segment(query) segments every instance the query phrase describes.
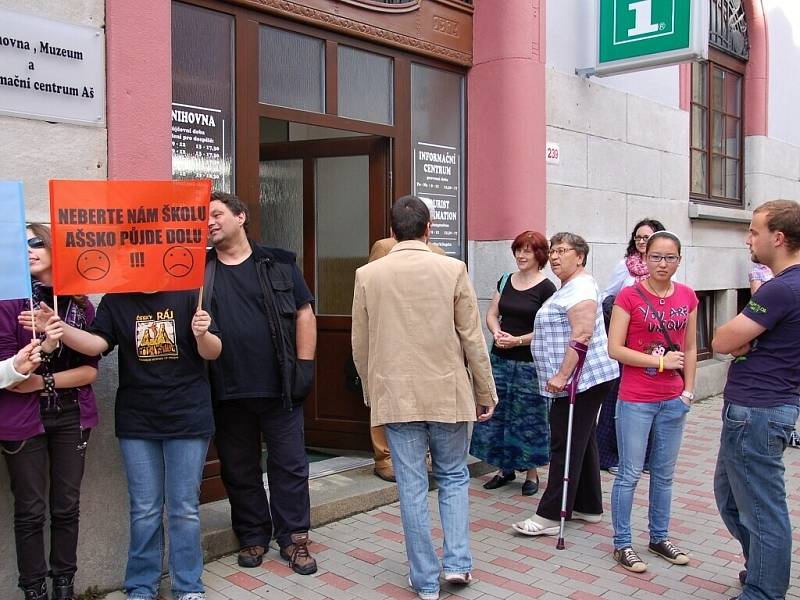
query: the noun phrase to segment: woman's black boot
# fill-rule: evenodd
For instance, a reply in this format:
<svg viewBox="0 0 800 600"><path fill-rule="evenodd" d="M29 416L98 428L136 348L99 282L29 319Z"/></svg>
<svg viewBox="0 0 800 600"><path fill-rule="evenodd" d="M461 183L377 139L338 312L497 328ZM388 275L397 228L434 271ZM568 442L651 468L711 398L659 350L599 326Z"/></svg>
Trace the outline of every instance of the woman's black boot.
<svg viewBox="0 0 800 600"><path fill-rule="evenodd" d="M47 595L47 586L45 580L41 580L41 581L23 588L24 598L26 600L48 600Z"/></svg>
<svg viewBox="0 0 800 600"><path fill-rule="evenodd" d="M53 587L52 600L74 600L74 575L61 575L53 577Z"/></svg>

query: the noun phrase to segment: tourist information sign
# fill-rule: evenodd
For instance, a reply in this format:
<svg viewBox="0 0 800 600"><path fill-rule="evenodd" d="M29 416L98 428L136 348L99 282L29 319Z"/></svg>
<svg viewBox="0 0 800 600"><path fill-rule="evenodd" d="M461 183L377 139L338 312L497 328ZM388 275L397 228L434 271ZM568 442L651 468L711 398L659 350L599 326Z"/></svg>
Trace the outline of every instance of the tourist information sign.
<svg viewBox="0 0 800 600"><path fill-rule="evenodd" d="M594 69L584 69L579 72L601 76L622 73L707 58L709 30L709 0L597 0L597 57Z"/></svg>

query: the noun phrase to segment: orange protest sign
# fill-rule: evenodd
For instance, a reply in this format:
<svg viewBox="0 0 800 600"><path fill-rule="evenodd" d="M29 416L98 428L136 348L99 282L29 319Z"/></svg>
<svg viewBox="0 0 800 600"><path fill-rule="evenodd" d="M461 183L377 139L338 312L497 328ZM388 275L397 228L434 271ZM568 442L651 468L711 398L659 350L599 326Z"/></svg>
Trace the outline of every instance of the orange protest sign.
<svg viewBox="0 0 800 600"><path fill-rule="evenodd" d="M203 284L208 215L211 189L211 180L183 181L92 181L50 180L52 242L52 267L54 292L60 295L197 289Z"/></svg>

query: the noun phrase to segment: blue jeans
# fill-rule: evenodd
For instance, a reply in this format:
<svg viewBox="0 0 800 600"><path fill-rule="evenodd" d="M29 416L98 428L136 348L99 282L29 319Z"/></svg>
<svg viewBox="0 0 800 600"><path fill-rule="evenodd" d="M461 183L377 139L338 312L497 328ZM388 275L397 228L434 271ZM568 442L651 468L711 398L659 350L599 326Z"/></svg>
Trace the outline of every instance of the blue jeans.
<svg viewBox="0 0 800 600"><path fill-rule="evenodd" d="M153 600L157 597L162 564L162 555L164 543L163 510L166 504L169 534L169 566L173 596L179 600L183 594L204 592L202 583L203 559L199 513L199 490L209 440L204 438L155 440L143 439L119 439L120 446L127 477L130 506L130 540L125 581L123 587L130 600Z"/></svg>
<svg viewBox="0 0 800 600"><path fill-rule="evenodd" d="M746 584L739 598L743 600L778 600L784 598L789 586L792 547L791 526L787 507L784 474L783 453L800 412L797 406L785 405L769 408L751 408L725 402L723 407L720 445L714 481L715 498L723 521L730 532L741 544L747 571Z"/></svg>
<svg viewBox="0 0 800 600"><path fill-rule="evenodd" d="M649 439L651 439L649 503L648 515L650 542L658 543L667 539L670 519L673 475L681 443L686 418L690 408L679 398L656 402L642 402L618 401L616 408L616 429L619 454L619 471L613 485L611 498L613 527L615 532L613 542L616 549L632 546L630 520L635 490L641 475Z"/></svg>
<svg viewBox="0 0 800 600"><path fill-rule="evenodd" d="M446 574L469 572L472 568L472 559L469 547L469 473L466 464L468 449L468 423L410 422L386 424L386 430L399 491L401 514L412 585L417 591L432 593L439 591L439 575L442 567ZM438 486L438 500L440 517L444 536L442 565L441 569L433 545L427 501L428 483L426 455L429 448L431 453L433 476Z"/></svg>

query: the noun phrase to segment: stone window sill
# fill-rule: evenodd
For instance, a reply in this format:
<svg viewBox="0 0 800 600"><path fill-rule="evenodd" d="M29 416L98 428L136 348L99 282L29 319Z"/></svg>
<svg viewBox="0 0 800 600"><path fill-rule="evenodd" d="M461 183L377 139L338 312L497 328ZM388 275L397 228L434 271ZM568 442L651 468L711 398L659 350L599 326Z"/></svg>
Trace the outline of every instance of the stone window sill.
<svg viewBox="0 0 800 600"><path fill-rule="evenodd" d="M690 219L719 221L737 223L750 223L752 216L752 211L746 209L725 207L694 202L690 201L688 205L688 213Z"/></svg>

